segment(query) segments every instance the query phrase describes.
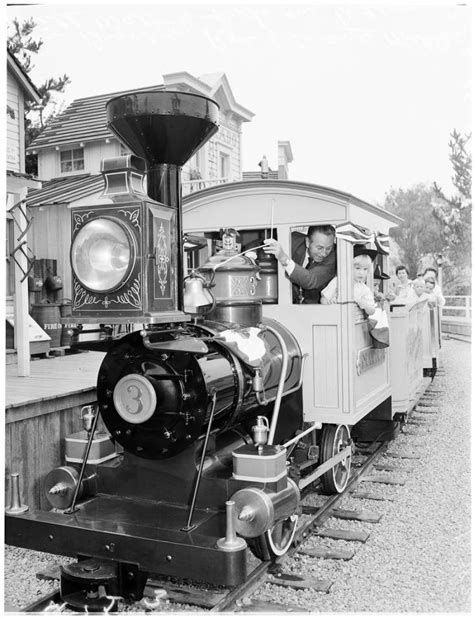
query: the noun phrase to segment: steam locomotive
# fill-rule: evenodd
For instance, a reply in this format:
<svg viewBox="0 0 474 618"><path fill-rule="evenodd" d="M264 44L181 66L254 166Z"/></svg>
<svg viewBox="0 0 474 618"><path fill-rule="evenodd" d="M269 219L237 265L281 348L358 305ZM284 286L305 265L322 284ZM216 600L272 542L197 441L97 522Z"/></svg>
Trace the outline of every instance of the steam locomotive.
<svg viewBox="0 0 474 618"><path fill-rule="evenodd" d="M225 234L218 249L184 277L186 248L197 254L207 251L212 235L194 205L201 201L216 227L228 227L230 210L218 211L231 186L195 196L188 202L186 231L184 235L180 168L218 129L219 105L205 97L184 92L152 91L119 96L107 103L108 126L134 154L103 161L104 191L100 201L72 209L73 319L80 324L74 335L76 348L106 351L97 379L97 409L88 410L84 417L88 440L80 465L67 465L53 470L43 482L52 510L29 512L6 517L6 543L79 558L78 562L61 568L62 598L75 608L105 608L109 596L140 599L149 575L174 576L226 586L237 586L247 576L249 549L261 560L270 560L287 552L295 536L302 490L319 479L325 492L342 492L349 479L352 443L350 427L361 440L394 430L388 351L373 349L365 316L350 300L351 243L338 241L342 302L337 308L301 306L299 315L272 287L277 279L281 294L288 288L283 274L261 256L259 261L236 248L234 235ZM318 218L345 221L356 215L387 232L397 218L334 191L325 192L305 184L280 183L281 203L273 198L272 229L255 220L266 210L249 206L249 223L242 226L242 234L259 226L282 237L289 232L285 199L323 199L327 207L300 216L300 226ZM107 428L112 456L92 458L99 421ZM262 193L245 183L235 183L238 195ZM89 340L87 326L100 324L101 339ZM290 212L294 222L301 210Z"/></svg>

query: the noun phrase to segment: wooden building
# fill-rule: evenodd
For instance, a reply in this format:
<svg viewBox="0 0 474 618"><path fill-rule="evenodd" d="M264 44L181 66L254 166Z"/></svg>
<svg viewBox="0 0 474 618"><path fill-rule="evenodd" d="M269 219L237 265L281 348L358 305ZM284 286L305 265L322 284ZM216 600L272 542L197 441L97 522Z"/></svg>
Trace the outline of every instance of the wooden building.
<svg viewBox="0 0 474 618"><path fill-rule="evenodd" d="M38 91L14 56L7 49L7 96L6 147L6 269L6 314L11 320L16 319L16 336L19 341L15 348L21 347L20 351L22 370L25 374L29 370L25 365L29 359L29 341L27 319L28 308L27 285L24 275L28 269L28 256L32 256L27 244L32 236L26 232L29 216L22 202L26 197L29 190L41 188L41 183L25 172L25 102L38 104L42 101ZM16 356L12 353L15 343L11 342L12 354L7 354L7 363ZM19 266L15 268L15 259Z"/></svg>

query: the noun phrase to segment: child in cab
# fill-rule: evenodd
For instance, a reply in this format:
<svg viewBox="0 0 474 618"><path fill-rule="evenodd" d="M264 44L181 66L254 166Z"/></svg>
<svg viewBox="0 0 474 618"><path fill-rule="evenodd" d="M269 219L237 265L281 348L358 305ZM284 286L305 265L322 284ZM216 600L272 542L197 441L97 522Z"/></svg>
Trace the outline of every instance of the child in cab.
<svg viewBox="0 0 474 618"><path fill-rule="evenodd" d="M354 299L360 308L364 310L367 315L372 315L376 309L376 305L373 293L366 284L368 274L372 268L372 263L377 254L377 250L368 249L357 243L354 247L353 272L353 289ZM337 277L334 277L325 288L321 291L321 304L333 304L337 302Z"/></svg>

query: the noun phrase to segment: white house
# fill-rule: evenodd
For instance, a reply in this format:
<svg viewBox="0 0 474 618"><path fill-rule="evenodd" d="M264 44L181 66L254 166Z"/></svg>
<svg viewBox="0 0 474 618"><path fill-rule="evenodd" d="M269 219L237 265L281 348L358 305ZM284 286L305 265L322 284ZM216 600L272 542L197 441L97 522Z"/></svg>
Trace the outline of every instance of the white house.
<svg viewBox="0 0 474 618"><path fill-rule="evenodd" d="M15 246L12 215L8 211L25 197L28 189L38 188L42 185L37 180L25 173L25 128L24 124L25 106L25 101L30 101L38 104L42 101L40 94L14 56L7 49L7 79L6 136L7 140L6 149L6 199L7 221L6 246L7 273L6 282L6 293L8 298L14 295L14 275L13 262L10 254Z"/></svg>
<svg viewBox="0 0 474 618"><path fill-rule="evenodd" d="M25 101L40 104L41 95L13 55L7 48L6 165L6 274L6 315L9 320L7 324L7 348L18 351L18 374L25 376L29 374L29 345L30 335L28 325L28 290L27 277L32 255L28 245L29 238L28 229L30 217L27 211L24 201L30 188L40 188L42 183L25 173ZM7 355L7 363L11 359L16 360L14 353ZM13 322L16 328L13 332Z"/></svg>

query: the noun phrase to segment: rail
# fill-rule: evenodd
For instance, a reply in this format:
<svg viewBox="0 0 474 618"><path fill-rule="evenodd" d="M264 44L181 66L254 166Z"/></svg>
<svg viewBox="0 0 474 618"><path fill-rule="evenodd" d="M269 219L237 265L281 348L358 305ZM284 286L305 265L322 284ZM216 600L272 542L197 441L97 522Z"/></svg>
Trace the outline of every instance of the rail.
<svg viewBox="0 0 474 618"><path fill-rule="evenodd" d="M468 320L472 320L472 296L466 296L457 295L453 296L445 296L446 304L442 309L441 316L442 318L449 317L454 317Z"/></svg>

